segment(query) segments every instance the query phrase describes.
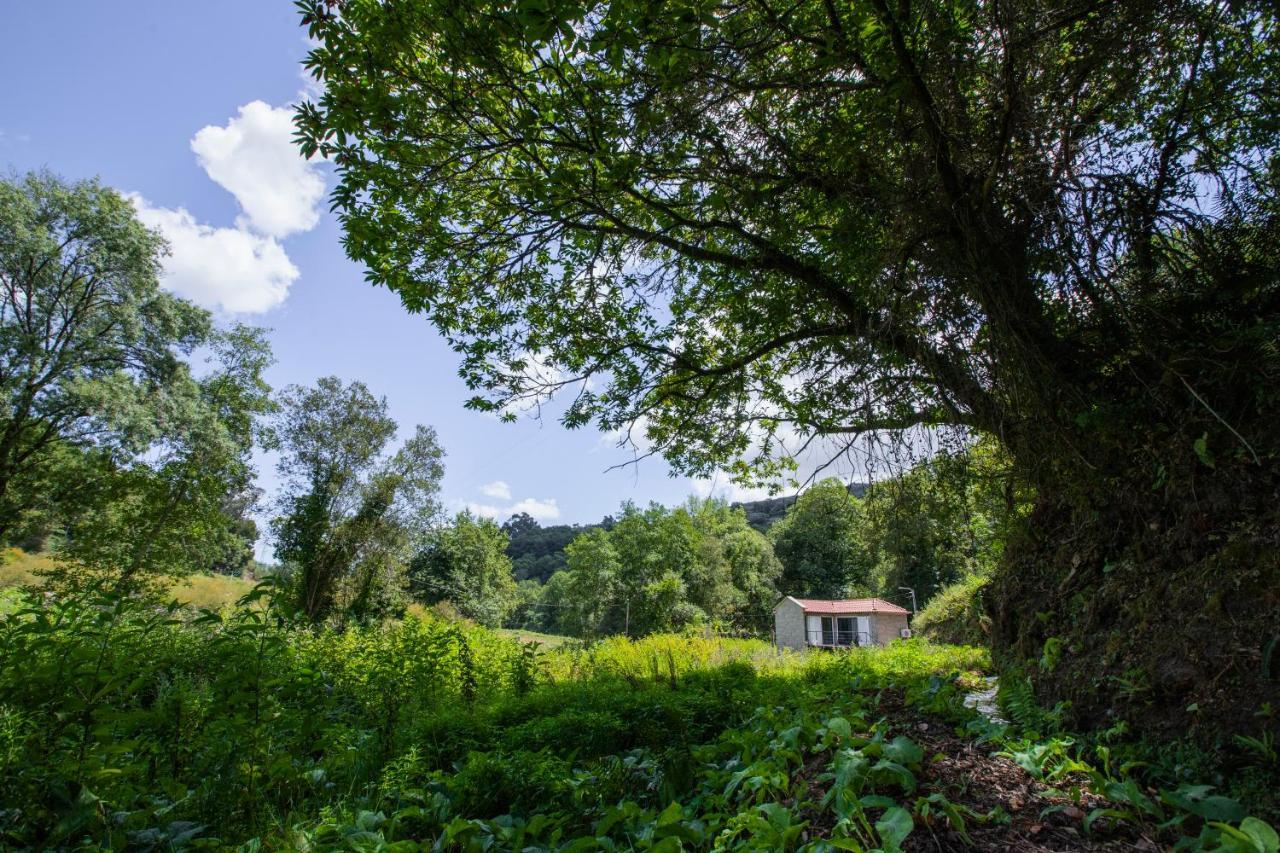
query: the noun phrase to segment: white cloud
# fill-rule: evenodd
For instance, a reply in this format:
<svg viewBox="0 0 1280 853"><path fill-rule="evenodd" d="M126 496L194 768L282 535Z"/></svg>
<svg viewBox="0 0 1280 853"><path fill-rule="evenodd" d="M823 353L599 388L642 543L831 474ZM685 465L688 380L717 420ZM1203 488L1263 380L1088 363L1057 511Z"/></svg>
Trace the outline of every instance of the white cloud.
<svg viewBox="0 0 1280 853"><path fill-rule="evenodd" d="M479 491L487 497L503 500L511 500L511 491L509 485L503 481L499 480L481 486Z"/></svg>
<svg viewBox="0 0 1280 853"><path fill-rule="evenodd" d="M481 517L497 520L501 518L505 519L502 509L496 506L469 502L465 508L472 514Z"/></svg>
<svg viewBox="0 0 1280 853"><path fill-rule="evenodd" d="M240 107L237 116L230 119L225 126L206 126L191 139L191 146L207 176L234 195L244 213L236 224L270 237L280 238L311 229L318 223L325 184L318 165L303 159L292 139L294 132L292 107L271 107L258 99Z"/></svg>
<svg viewBox="0 0 1280 853"><path fill-rule="evenodd" d="M489 504L470 502L466 503L466 509L477 516L503 521L516 514L526 513L539 522L559 519L560 511L555 498L540 500L531 498L527 498L508 506L502 507Z"/></svg>
<svg viewBox="0 0 1280 853"><path fill-rule="evenodd" d="M280 242L281 238L313 228L318 223L325 182L318 165L302 158L293 142L292 108L275 107L256 100L244 105L224 126L207 126L196 133L189 144L208 177L235 196L243 212L231 228L204 224L184 208L159 208L137 194L128 194L144 224L159 231L169 241L171 253L164 261L162 282L166 288L205 307L240 314L261 313L282 304L299 273Z"/></svg>
<svg viewBox="0 0 1280 853"><path fill-rule="evenodd" d="M168 289L203 306L233 313L261 313L284 302L290 286L300 274L276 239L251 233L240 228L215 227L199 223L187 210L156 207L137 194L128 194L143 224L160 232L170 244L171 254L164 259L163 283Z"/></svg>
<svg viewBox="0 0 1280 853"><path fill-rule="evenodd" d="M560 517L560 512L556 499L539 500L527 498L512 505L509 510L510 514L526 513L538 521L554 520Z"/></svg>
<svg viewBox="0 0 1280 853"><path fill-rule="evenodd" d="M693 492L701 498L715 497L731 502L745 502L764 499L772 496L768 487L748 488L732 482L709 479L693 479L692 484Z"/></svg>

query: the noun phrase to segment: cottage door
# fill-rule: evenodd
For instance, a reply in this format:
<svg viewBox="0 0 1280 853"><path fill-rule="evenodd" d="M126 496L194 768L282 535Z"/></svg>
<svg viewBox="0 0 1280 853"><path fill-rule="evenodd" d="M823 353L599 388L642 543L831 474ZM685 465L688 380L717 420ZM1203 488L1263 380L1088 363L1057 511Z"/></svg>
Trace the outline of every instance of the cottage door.
<svg viewBox="0 0 1280 853"><path fill-rule="evenodd" d="M821 645L822 633L821 617L814 615L806 615L806 641L808 645Z"/></svg>
<svg viewBox="0 0 1280 853"><path fill-rule="evenodd" d="M857 623L857 645L872 645L872 640L870 630L870 618L865 616L856 617Z"/></svg>

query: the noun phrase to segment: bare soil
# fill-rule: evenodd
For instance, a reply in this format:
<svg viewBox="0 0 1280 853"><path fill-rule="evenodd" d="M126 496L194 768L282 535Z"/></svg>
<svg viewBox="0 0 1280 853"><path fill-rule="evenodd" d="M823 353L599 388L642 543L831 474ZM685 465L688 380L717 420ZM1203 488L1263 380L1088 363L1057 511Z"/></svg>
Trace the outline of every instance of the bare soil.
<svg viewBox="0 0 1280 853"><path fill-rule="evenodd" d="M925 757L915 798L939 792L952 802L982 814L1006 815L984 822L968 818L963 833L953 827L941 815L926 823L917 817L915 829L903 844L907 853L946 853L950 851L1029 851L1033 853L1068 851L1161 851L1168 847L1156 841L1153 828L1130 825L1108 826L1099 821L1086 833L1083 820L1091 810L1109 805L1103 797L1081 791L1078 801L1059 793L1072 787L1073 780L1058 782L1057 789L1039 781L1008 758L997 756L995 748L955 734L953 726L924 716L905 706L897 693L882 693L881 711L889 718L894 734L905 734L924 749ZM826 791L826 782L819 780L829 761L829 755L814 756L800 773L809 783L808 799L819 802ZM832 829L830 813L816 814L808 830L808 838L828 837Z"/></svg>

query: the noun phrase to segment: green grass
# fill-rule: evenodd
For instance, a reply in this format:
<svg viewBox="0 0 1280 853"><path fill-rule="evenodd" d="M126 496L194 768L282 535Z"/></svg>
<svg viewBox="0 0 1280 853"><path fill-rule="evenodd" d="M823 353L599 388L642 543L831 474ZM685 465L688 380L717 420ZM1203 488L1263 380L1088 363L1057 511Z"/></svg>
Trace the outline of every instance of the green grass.
<svg viewBox="0 0 1280 853"><path fill-rule="evenodd" d="M0 589L41 585L42 581L37 572L48 570L56 565L56 561L50 556L45 554L29 554L18 548L6 548L0 556Z"/></svg>
<svg viewBox="0 0 1280 853"><path fill-rule="evenodd" d="M547 649L555 649L567 643L576 642L576 639L568 636L551 634L521 629L504 629L497 629L498 634L525 644L535 642Z"/></svg>
<svg viewBox="0 0 1280 853"><path fill-rule="evenodd" d="M216 609L229 606L253 588L253 582L236 577L221 575L194 575L172 582L167 594L185 606L200 607ZM0 590L42 586L44 579L37 573L57 567L57 559L48 553L32 554L17 548L9 548L4 550L0 565Z"/></svg>
<svg viewBox="0 0 1280 853"><path fill-rule="evenodd" d="M20 587L0 587L0 616L13 612L20 606Z"/></svg>
<svg viewBox="0 0 1280 853"><path fill-rule="evenodd" d="M174 583L168 593L182 605L215 609L233 605L237 600L252 590L255 583L237 577L222 575L193 575Z"/></svg>
<svg viewBox="0 0 1280 853"><path fill-rule="evenodd" d="M988 621L982 606L982 594L990 580L987 576L974 575L943 588L912 620L912 629L920 635L936 642L949 643L984 644L988 642Z"/></svg>

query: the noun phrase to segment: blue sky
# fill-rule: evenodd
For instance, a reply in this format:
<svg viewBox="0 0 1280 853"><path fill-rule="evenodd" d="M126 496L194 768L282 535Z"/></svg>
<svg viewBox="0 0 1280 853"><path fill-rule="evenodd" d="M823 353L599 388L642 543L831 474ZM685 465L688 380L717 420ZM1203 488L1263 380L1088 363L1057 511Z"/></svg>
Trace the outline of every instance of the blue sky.
<svg viewBox="0 0 1280 853"><path fill-rule="evenodd" d="M175 247L166 284L220 314L271 328L277 363L269 375L274 386L309 382L328 374L365 382L376 394L385 395L404 434L418 422L435 426L447 455L443 497L451 510L474 503L503 520L512 509L528 508L545 523L594 522L626 500L676 503L696 489L689 479L669 477L663 461L651 459L622 470L605 470L631 457L595 430L568 431L554 421L505 424L461 406L469 393L456 375L457 359L426 320L406 314L395 296L364 283L361 268L344 257L339 230L322 197L333 182L324 167L304 164L288 145L288 109L305 87L299 65L307 47L291 3L280 0L237 0L214 3L132 0L127 3L6 3L0 51L0 168L10 173L45 168L69 178L98 177L134 197L147 223L164 231ZM260 459L260 484L270 492L276 486L271 459Z"/></svg>

